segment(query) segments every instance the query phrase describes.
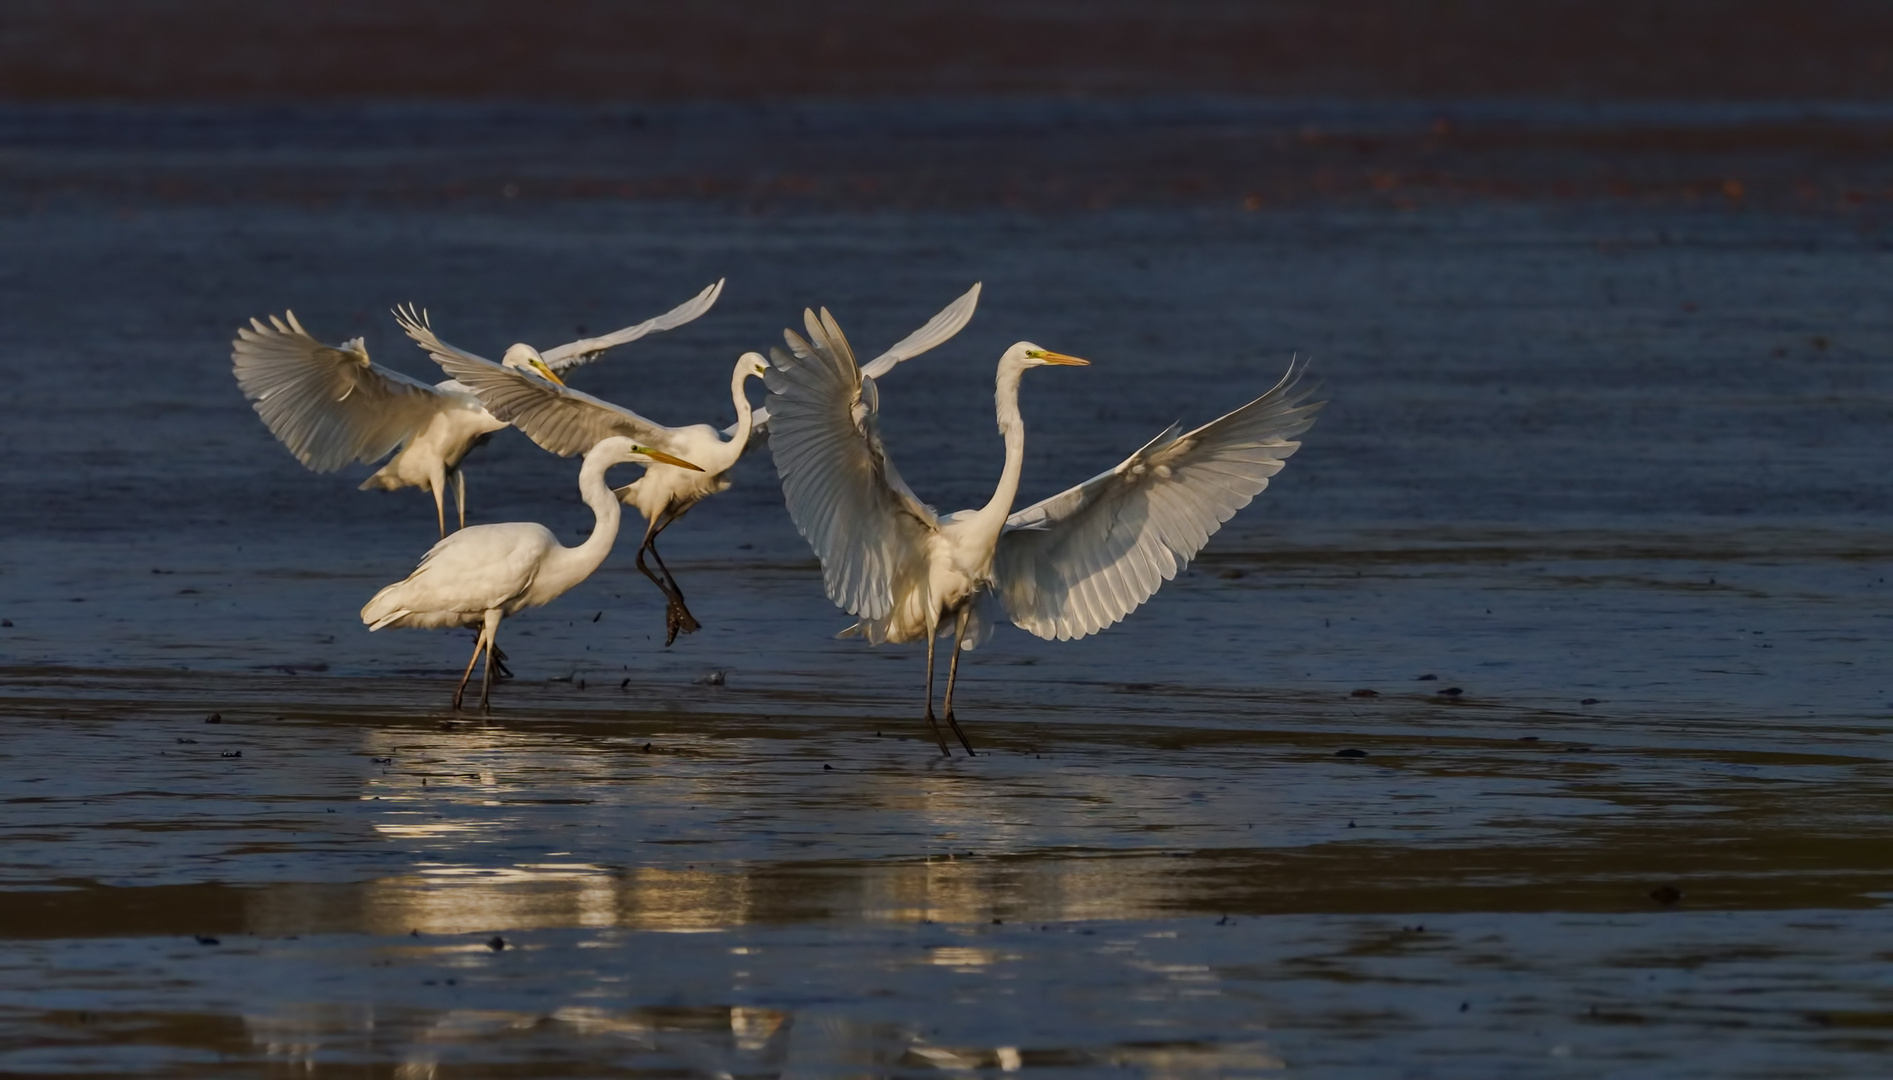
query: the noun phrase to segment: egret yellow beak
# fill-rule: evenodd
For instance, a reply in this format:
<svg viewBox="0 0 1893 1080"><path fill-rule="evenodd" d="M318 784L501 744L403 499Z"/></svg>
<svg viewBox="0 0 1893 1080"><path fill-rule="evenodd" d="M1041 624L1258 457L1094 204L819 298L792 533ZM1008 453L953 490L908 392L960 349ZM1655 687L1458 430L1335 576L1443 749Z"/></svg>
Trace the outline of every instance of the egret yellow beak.
<svg viewBox="0 0 1893 1080"><path fill-rule="evenodd" d="M1050 365L1071 366L1089 366L1089 361L1064 354L1043 350L1034 350L1026 355Z"/></svg>
<svg viewBox="0 0 1893 1080"><path fill-rule="evenodd" d="M655 461L693 471L704 471L701 467L653 448L641 446L633 448L639 453Z"/></svg>
<svg viewBox="0 0 1893 1080"><path fill-rule="evenodd" d="M562 387L566 385L558 374L554 371L541 359L535 357L528 362L534 370L548 380Z"/></svg>

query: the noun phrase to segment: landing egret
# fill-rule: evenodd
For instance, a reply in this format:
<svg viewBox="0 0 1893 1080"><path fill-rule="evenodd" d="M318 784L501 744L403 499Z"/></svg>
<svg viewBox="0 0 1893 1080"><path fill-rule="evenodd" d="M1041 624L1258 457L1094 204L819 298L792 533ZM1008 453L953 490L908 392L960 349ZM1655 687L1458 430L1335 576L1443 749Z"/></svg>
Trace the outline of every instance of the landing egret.
<svg viewBox="0 0 1893 1080"><path fill-rule="evenodd" d="M610 466L633 462L658 463L686 470L697 469L693 464L621 436L600 440L585 455L578 479L582 499L596 514L592 534L577 547L563 547L552 532L538 523L500 523L463 528L435 544L406 579L379 590L360 612L371 632L386 627L480 627L474 652L455 692L452 708L459 710L468 679L483 650L487 656L481 692L481 709L488 709L494 670L494 641L501 618L552 601L590 576L609 553L620 527L621 508L604 478Z"/></svg>
<svg viewBox="0 0 1893 1080"><path fill-rule="evenodd" d="M465 479L459 465L467 454L507 422L495 418L465 386L451 380L431 386L372 362L360 337L333 347L314 339L289 311L285 320L272 315L268 324L253 318L233 342L233 371L242 390L269 428L304 465L317 472L332 472L354 461L370 463L399 448L389 461L360 485L361 490L415 487L434 495L440 534L445 537L444 491L452 481L460 526L465 527ZM694 320L712 307L723 286L720 280L686 303L661 316L610 334L569 343L542 354L523 343L508 349L503 363L559 383L559 372L590 361L607 349Z"/></svg>
<svg viewBox="0 0 1893 1080"><path fill-rule="evenodd" d="M901 479L881 443L876 385L857 364L840 329L826 310L805 313L808 340L785 330L791 353L775 350L765 379L770 393L772 450L791 517L820 558L829 599L860 619L840 636L861 635L874 644L925 638L927 645L927 721L944 754L950 753L932 703L935 638L952 629L954 644L942 712L969 756L973 749L954 717L952 698L960 651L980 644L1001 615L1031 634L1060 641L1086 637L1123 619L1187 564L1220 526L1262 490L1300 444L1290 439L1309 428L1321 403L1307 403L1315 388L1298 385L1306 363L1294 362L1273 390L1244 406L1185 434L1174 424L1112 470L1015 513L1011 511L1023 464L1024 429L1017 399L1021 377L1031 367L1088 363L1023 341L1006 350L997 366L995 403L1006 458L997 490L984 507L938 517Z"/></svg>
<svg viewBox="0 0 1893 1080"><path fill-rule="evenodd" d="M731 471L769 421L767 409L753 409L743 389L749 377L761 375L766 364L760 353L743 353L732 372L730 390L737 417L735 424L720 433L708 424L668 428L620 406L506 366L498 365L441 341L424 318L410 309L396 313L407 333L433 356L446 372L475 394L493 415L516 426L541 447L563 456L581 453L605 436L625 435L702 465L698 473L659 465L648 468L641 479L618 490L618 497L641 512L648 524L636 558L637 567L667 595L667 646L681 633L694 632L700 625L687 609L682 592L656 549L656 537L697 503L732 486ZM904 360L930 350L955 335L972 318L981 290L979 283L863 369L869 377L884 375ZM661 578L644 562L647 550L657 564Z"/></svg>

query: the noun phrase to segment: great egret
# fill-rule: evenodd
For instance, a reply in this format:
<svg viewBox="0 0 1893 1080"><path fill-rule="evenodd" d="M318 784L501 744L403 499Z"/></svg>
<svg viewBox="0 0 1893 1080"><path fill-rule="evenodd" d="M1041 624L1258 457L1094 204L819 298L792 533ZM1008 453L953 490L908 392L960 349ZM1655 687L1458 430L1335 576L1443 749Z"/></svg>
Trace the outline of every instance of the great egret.
<svg viewBox="0 0 1893 1080"><path fill-rule="evenodd" d="M268 427L304 465L317 472L332 472L354 461L370 464L399 447L392 459L360 485L361 490L415 487L434 495L440 534L445 537L444 492L451 479L461 528L465 526L465 479L459 465L467 453L507 422L495 418L466 387L451 380L432 386L372 362L360 337L335 347L320 343L288 312L285 320L272 315L268 324L253 318L233 342L233 371L242 390ZM695 320L714 304L722 288L721 280L668 313L607 335L568 343L542 354L523 343L509 348L503 363L559 383L558 372L591 361L606 349Z"/></svg>
<svg viewBox="0 0 1893 1080"><path fill-rule="evenodd" d="M620 526L621 508L603 477L612 465L642 461L688 470L697 469L693 464L623 436L598 441L585 455L578 480L582 499L595 513L595 525L589 537L577 547L563 547L553 533L538 523L485 524L462 529L434 544L407 579L380 589L360 613L371 632L386 627L480 627L475 649L454 695L453 708L460 709L466 684L483 651L487 654L481 697L482 710L488 708L494 668L494 641L501 618L552 601L590 576L610 552Z"/></svg>
<svg viewBox="0 0 1893 1080"><path fill-rule="evenodd" d="M927 641L927 721L944 755L949 752L932 704L935 638L951 629L955 639L942 712L969 755L973 749L954 717L952 699L960 650L980 645L1000 615L1041 638L1071 641L1123 620L1188 563L1220 525L1262 491L1300 444L1289 438L1308 429L1321 403L1306 403L1315 388L1298 386L1306 364L1296 361L1268 394L1186 434L1175 424L1110 471L1013 514L1023 461L1024 429L1017 402L1020 379L1029 367L1087 363L1022 341L1005 350L997 366L995 403L1006 456L997 490L984 507L939 517L903 483L880 440L876 384L858 367L840 329L827 311L804 314L808 340L785 330L791 355L775 349L766 378L772 415L771 445L791 516L822 562L827 595L860 621L841 633L875 642Z"/></svg>
<svg viewBox="0 0 1893 1080"><path fill-rule="evenodd" d="M667 645L700 625L687 609L682 592L657 551L656 537L697 503L732 486L730 472L768 422L767 409L753 409L743 389L748 378L762 374L765 362L760 353L743 353L732 372L730 388L737 423L721 432L707 424L668 428L620 406L506 366L498 365L441 341L424 318L410 309L396 313L407 333L433 356L446 372L475 394L493 415L516 426L541 447L564 456L581 453L606 436L625 435L702 465L698 473L659 465L648 468L641 479L618 490L619 498L638 509L648 524L635 563L667 595ZM954 336L972 318L981 290L979 283L864 368L869 377L883 375L904 360L928 351ZM644 562L647 550L658 565L661 578Z"/></svg>

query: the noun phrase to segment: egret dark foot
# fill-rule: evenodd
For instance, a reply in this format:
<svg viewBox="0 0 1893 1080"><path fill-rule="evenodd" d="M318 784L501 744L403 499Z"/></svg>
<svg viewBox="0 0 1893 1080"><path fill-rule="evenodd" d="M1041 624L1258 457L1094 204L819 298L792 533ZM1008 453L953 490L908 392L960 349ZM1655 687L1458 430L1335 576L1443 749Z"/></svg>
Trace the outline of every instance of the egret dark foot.
<svg viewBox="0 0 1893 1080"><path fill-rule="evenodd" d="M681 603L673 601L667 608L667 633L665 645L670 646L680 632L687 634L700 630L700 624Z"/></svg>
<svg viewBox="0 0 1893 1080"><path fill-rule="evenodd" d="M945 719L953 732L958 738L969 757L977 756L968 738L957 722L952 712L948 712Z"/></svg>
<svg viewBox="0 0 1893 1080"><path fill-rule="evenodd" d="M925 718L938 743L943 756L951 757L950 750L936 719L931 709L929 709Z"/></svg>
<svg viewBox="0 0 1893 1080"><path fill-rule="evenodd" d="M501 679L510 679L515 676L505 664L506 654L495 646L492 650L496 678Z"/></svg>

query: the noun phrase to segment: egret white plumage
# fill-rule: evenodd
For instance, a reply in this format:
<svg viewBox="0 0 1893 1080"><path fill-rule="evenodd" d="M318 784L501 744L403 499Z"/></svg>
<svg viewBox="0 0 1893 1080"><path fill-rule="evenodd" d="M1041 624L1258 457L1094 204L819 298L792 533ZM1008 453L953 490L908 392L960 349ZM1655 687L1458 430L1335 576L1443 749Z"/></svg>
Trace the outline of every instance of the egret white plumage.
<svg viewBox="0 0 1893 1080"><path fill-rule="evenodd" d="M1023 463L1024 429L1018 405L1019 380L1029 367L1088 363L1023 341L1006 350L997 366L995 406L1006 457L997 489L985 506L939 517L902 482L882 443L876 383L859 368L838 325L826 310L804 313L808 339L785 330L790 353L775 349L768 373L772 450L792 519L820 558L829 599L860 619L842 635L861 635L874 644L924 638L927 645L927 721L944 754L950 753L933 711L935 639L950 629L955 636L942 712L969 755L974 751L954 716L953 693L960 651L980 645L1000 616L1038 637L1062 641L1085 637L1122 620L1188 563L1219 527L1263 489L1300 445L1291 438L1309 428L1321 403L1307 401L1316 388L1299 384L1306 364L1295 361L1272 391L1186 434L1175 424L1107 473L1013 513Z"/></svg>
<svg viewBox="0 0 1893 1080"><path fill-rule="evenodd" d="M444 492L452 481L460 526L465 526L465 478L460 466L466 454L508 423L493 416L468 389L452 379L432 386L372 362L361 337L332 347L313 338L290 311L285 319L251 320L233 342L233 371L242 390L268 427L304 465L317 472L332 472L352 462L372 463L395 450L393 458L360 485L361 489L416 487L434 496L440 534L445 537ZM560 383L558 372L589 362L608 348L692 321L711 308L721 291L721 280L670 312L611 334L569 343L543 353L520 343L508 349L503 364Z"/></svg>
<svg viewBox="0 0 1893 1080"><path fill-rule="evenodd" d="M697 473L660 465L651 466L639 480L618 490L617 495L642 513L648 525L635 563L667 596L667 646L679 632L691 633L701 626L685 605L684 596L656 548L657 536L699 502L732 486L731 471L769 421L767 409L753 409L744 391L747 379L762 374L767 364L759 353L743 353L732 372L730 388L737 422L721 432L706 423L670 428L602 399L487 360L442 342L425 319L410 309L396 313L406 331L459 383L474 393L494 416L513 424L541 447L564 456L582 453L602 438L621 434L697 463L703 469ZM862 369L870 376L883 375L904 360L930 350L955 335L969 321L977 305L981 285L977 285ZM648 550L662 577L644 562Z"/></svg>
<svg viewBox="0 0 1893 1080"><path fill-rule="evenodd" d="M473 667L486 653L480 706L488 709L494 669L494 642L501 619L525 609L545 605L589 577L610 552L620 526L621 508L604 478L613 465L643 461L692 471L698 467L689 462L623 437L610 437L595 444L584 457L579 476L580 495L596 515L592 534L577 547L564 547L550 530L537 523L500 523L463 528L435 544L406 579L379 590L360 613L371 631L389 627L479 627L474 652L454 694L453 707L459 710Z"/></svg>

